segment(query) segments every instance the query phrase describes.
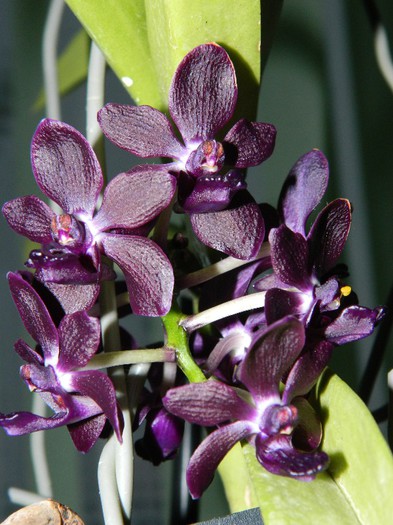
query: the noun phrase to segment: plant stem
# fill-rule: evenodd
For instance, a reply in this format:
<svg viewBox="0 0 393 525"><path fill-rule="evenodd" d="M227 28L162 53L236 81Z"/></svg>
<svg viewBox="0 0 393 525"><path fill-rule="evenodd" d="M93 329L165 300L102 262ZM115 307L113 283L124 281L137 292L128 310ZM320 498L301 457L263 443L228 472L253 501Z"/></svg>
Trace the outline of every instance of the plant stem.
<svg viewBox="0 0 393 525"><path fill-rule="evenodd" d="M237 259L233 257L227 257L218 262L194 272L188 274L180 278L175 282L178 289L190 288L203 283L217 276L256 261L265 257L270 257L270 243L264 242L259 252L255 258L251 260L247 260Z"/></svg>
<svg viewBox="0 0 393 525"><path fill-rule="evenodd" d="M187 333L181 325L181 321L186 318L178 309L177 305L174 305L168 314L162 318L163 323L166 331L167 340L165 345L168 349L173 348L176 352L177 363L190 382L201 382L207 379L192 357L189 347Z"/></svg>
<svg viewBox="0 0 393 525"><path fill-rule="evenodd" d="M115 351L107 353L102 353L94 356L81 370L96 370L118 366L124 366L142 363L169 362L175 362L176 358L174 350L170 349L162 348L160 349L143 349L133 350Z"/></svg>
<svg viewBox="0 0 393 525"><path fill-rule="evenodd" d="M216 306L196 314L185 317L179 321L181 326L189 333L223 318L246 311L264 307L265 291L264 291L233 299L225 303Z"/></svg>

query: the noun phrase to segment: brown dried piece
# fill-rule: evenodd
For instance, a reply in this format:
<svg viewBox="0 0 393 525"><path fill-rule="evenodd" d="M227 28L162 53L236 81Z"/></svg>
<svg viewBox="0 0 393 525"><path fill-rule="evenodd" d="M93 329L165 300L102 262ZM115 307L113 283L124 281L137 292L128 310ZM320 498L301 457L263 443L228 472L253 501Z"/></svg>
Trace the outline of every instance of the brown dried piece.
<svg viewBox="0 0 393 525"><path fill-rule="evenodd" d="M22 508L11 515L4 521L0 525L84 525L84 523L80 517L73 511L69 508L51 499L48 499L32 505Z"/></svg>

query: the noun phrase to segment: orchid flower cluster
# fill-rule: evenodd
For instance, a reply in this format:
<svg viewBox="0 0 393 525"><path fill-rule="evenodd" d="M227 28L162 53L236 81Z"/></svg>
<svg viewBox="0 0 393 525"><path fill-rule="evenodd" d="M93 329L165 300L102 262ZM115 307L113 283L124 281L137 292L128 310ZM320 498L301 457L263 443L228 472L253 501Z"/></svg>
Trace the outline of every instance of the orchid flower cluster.
<svg viewBox="0 0 393 525"><path fill-rule="evenodd" d="M384 314L384 309L361 307L346 280L346 268L338 262L350 232L352 209L347 199L336 199L321 210L310 225L310 216L325 195L329 177L328 162L319 149L308 152L295 163L284 183L277 206L257 203L247 189L246 168L259 165L273 153L276 131L273 125L240 119L223 133L234 114L238 94L234 67L225 49L213 43L199 46L187 54L175 72L169 94L169 117L149 106L128 106L110 103L98 112L98 121L106 138L137 157L170 159L165 164L142 164L114 177L104 188L102 169L90 144L76 129L62 122L46 119L39 124L32 141L31 158L34 177L42 193L61 208L59 212L34 195L14 199L3 206L3 214L12 229L40 246L30 252L25 271L8 274L11 294L26 329L36 343L35 349L22 339L15 342L15 350L25 363L19 372L31 391L38 393L54 413L50 418L26 412L0 414L0 424L9 435L20 435L66 425L77 450L87 452L111 427L121 442L123 424L114 386L108 374L88 366L102 351L99 299L104 282L116 280L115 264L129 292L129 314L164 318L166 360L178 362L178 373L164 379L162 362L152 364L134 416L135 429L145 421L144 437L136 444L136 451L156 464L174 457L181 443L184 421L210 428L208 434L189 459L187 481L192 498L199 498L210 483L221 460L238 441L252 444L261 467L275 474L309 481L328 467L329 457L320 449L323 433L321 422L308 396L328 363L334 347L369 336ZM184 333L188 358L199 372L198 381L185 384L185 376L191 379L179 348L173 347L168 314L181 311L185 294L199 301L199 312L178 314L176 329ZM172 239L167 238L172 211L183 216L192 228L182 230L179 225Z"/></svg>

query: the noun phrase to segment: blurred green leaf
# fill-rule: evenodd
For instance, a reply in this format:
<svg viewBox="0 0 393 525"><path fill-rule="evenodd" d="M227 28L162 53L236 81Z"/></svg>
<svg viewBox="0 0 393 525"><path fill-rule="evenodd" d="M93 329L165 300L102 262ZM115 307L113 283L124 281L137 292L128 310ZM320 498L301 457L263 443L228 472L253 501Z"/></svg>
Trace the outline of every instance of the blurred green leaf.
<svg viewBox="0 0 393 525"><path fill-rule="evenodd" d="M260 506L265 525L282 525L298 523L305 525L338 523L342 525L360 524L365 525L379 525L383 523L390 523L393 512L393 462L392 455L372 416L365 405L348 386L330 371L326 371L317 385L314 406L321 415L324 426L324 439L322 449L329 454L331 461L328 471L317 476L316 480L308 483L269 474L257 461L254 448L247 444L242 447L243 454L239 453L240 447L234 447L221 464L220 472L232 512L255 506Z"/></svg>
<svg viewBox="0 0 393 525"><path fill-rule="evenodd" d="M89 38L86 32L82 28L74 37L60 56L58 60L58 81L60 94L63 95L69 92L85 80L87 75L89 52ZM40 111L45 105L45 93L43 88L33 106L33 111Z"/></svg>
<svg viewBox="0 0 393 525"><path fill-rule="evenodd" d="M65 0L91 37L105 54L107 61L137 104L148 104L158 108L162 108L157 78L150 52L146 23L144 0Z"/></svg>

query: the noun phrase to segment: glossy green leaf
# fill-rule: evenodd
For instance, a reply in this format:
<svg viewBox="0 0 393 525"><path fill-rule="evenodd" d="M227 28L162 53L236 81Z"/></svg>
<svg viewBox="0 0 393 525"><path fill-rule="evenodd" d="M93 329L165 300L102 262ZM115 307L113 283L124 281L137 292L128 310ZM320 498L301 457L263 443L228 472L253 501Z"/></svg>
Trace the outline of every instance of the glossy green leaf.
<svg viewBox="0 0 393 525"><path fill-rule="evenodd" d="M386 443L368 409L353 391L335 375L327 371L318 383L314 404L321 415L324 425L323 450L329 454L331 461L328 471L317 476L316 480L308 483L269 474L257 461L254 448L247 444L242 447L243 454L239 454L240 447L234 447L221 464L220 472L232 512L259 505L262 513L265 525L289 525L300 522L302 525L339 523L341 525L379 525L383 523L390 523L393 512L393 462L392 455Z"/></svg>
<svg viewBox="0 0 393 525"><path fill-rule="evenodd" d="M200 0L193 2L186 0L93 0L67 0L68 4L92 37L103 51L109 63L137 104L148 104L163 110L167 108L169 86L175 69L186 53L199 44L214 41L224 46L229 53L235 65L239 87L239 100L237 115L254 119L257 105L261 68L261 5L264 32L267 38L262 40L262 55L265 62L275 24L283 1L278 0L272 4L267 0L228 0L222 1Z"/></svg>
<svg viewBox="0 0 393 525"><path fill-rule="evenodd" d="M157 78L150 52L145 13L145 4L143 0L66 0L69 6L90 35L106 56L107 61L137 104L148 104L158 108L162 108Z"/></svg>
<svg viewBox="0 0 393 525"><path fill-rule="evenodd" d="M82 28L74 37L65 49L61 54L58 60L58 82L60 95L63 95L69 92L85 80L87 76L89 49L89 38L86 32ZM43 88L33 106L33 111L39 111L45 106L45 93Z"/></svg>

